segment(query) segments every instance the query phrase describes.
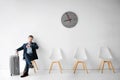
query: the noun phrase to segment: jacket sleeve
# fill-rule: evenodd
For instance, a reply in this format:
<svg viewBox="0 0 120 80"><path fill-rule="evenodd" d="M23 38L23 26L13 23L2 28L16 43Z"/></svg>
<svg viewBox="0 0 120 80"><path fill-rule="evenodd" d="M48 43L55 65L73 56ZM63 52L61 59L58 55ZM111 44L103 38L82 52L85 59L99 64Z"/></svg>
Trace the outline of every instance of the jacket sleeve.
<svg viewBox="0 0 120 80"><path fill-rule="evenodd" d="M15 50L20 51L24 49L24 47L23 49L24 43L22 46Z"/></svg>
<svg viewBox="0 0 120 80"><path fill-rule="evenodd" d="M38 49L40 47L36 44L38 43L34 43L31 47L35 49Z"/></svg>

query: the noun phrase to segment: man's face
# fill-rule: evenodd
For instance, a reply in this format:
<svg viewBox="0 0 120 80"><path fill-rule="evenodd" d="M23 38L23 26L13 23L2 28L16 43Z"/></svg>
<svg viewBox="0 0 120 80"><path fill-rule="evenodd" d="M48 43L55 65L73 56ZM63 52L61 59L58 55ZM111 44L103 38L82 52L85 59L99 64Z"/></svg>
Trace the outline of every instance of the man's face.
<svg viewBox="0 0 120 80"><path fill-rule="evenodd" d="M33 38L32 37L28 37L28 42L32 42Z"/></svg>

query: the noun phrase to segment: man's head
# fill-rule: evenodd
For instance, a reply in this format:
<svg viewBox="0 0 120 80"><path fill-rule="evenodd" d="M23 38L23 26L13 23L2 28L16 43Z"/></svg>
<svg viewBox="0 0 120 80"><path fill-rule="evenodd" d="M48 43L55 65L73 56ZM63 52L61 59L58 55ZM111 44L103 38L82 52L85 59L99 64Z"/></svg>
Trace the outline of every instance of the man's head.
<svg viewBox="0 0 120 80"><path fill-rule="evenodd" d="M31 42L32 42L33 38L34 38L33 35L29 35L28 37L28 41Z"/></svg>

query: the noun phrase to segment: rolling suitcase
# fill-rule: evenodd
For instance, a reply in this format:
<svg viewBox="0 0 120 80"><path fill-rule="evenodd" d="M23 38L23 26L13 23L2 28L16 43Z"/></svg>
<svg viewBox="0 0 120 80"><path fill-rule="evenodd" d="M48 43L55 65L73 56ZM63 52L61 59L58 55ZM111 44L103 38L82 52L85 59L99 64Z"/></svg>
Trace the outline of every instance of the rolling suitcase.
<svg viewBox="0 0 120 80"><path fill-rule="evenodd" d="M10 73L11 77L13 75L19 75L20 74L20 70L19 57L18 55L14 55L10 57Z"/></svg>

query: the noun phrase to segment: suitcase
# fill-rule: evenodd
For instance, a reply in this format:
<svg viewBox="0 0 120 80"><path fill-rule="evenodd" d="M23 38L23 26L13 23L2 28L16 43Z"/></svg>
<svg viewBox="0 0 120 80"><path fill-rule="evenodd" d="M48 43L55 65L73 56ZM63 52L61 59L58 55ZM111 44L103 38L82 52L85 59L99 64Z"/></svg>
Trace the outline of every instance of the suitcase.
<svg viewBox="0 0 120 80"><path fill-rule="evenodd" d="M18 55L14 55L10 57L10 74L11 76L15 75L19 75L20 73L20 69L19 56Z"/></svg>

